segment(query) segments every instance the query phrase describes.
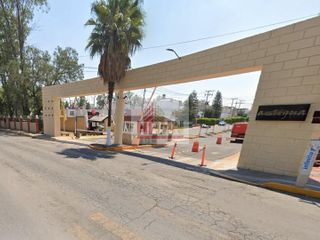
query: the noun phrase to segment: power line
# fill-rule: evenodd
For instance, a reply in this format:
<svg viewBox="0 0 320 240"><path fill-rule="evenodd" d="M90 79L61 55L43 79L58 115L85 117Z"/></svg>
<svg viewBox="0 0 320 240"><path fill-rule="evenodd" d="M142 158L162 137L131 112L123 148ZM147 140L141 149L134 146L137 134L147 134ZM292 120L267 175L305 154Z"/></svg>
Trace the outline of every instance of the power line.
<svg viewBox="0 0 320 240"><path fill-rule="evenodd" d="M314 14L298 18L286 20L270 24L258 26L256 27L239 30L237 31L220 34L205 37L184 41L176 42L164 44L157 45L141 48L141 50L146 50L160 48L185 44L195 42L211 39L223 37L233 35L250 31L257 30L282 24L298 21L314 17L319 16L319 13L315 14ZM82 55L78 57L87 57L90 55Z"/></svg>
<svg viewBox="0 0 320 240"><path fill-rule="evenodd" d="M309 18L314 17L320 15L318 14L313 14L304 17L287 20L279 22L266 25L264 25L252 28L244 29L232 32L205 37L200 38L191 40L183 41L172 43L165 44L152 46L143 48L141 49L145 50L157 48L161 48L166 47L178 45L189 43L206 40L216 38L232 35L249 31L257 30L260 29L273 26L300 20Z"/></svg>
<svg viewBox="0 0 320 240"><path fill-rule="evenodd" d="M165 91L170 92L174 94L188 96L189 94L182 93L171 90L164 87L162 87L159 89L157 89L161 91L161 89L164 89Z"/></svg>

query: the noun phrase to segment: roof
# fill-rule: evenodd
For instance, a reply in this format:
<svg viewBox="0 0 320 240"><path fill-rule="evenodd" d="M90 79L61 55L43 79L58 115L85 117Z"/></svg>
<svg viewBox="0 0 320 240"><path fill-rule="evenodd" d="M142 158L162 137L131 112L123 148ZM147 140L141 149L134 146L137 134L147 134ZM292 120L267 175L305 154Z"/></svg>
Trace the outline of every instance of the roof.
<svg viewBox="0 0 320 240"><path fill-rule="evenodd" d="M90 122L103 122L108 118L105 114L105 116L94 116L89 119Z"/></svg>
<svg viewBox="0 0 320 240"><path fill-rule="evenodd" d="M153 118L152 122L173 122L172 120L165 117L163 116L157 115ZM133 115L134 116L126 115L124 117L124 121L128 121L135 122L141 121L141 116L137 116Z"/></svg>

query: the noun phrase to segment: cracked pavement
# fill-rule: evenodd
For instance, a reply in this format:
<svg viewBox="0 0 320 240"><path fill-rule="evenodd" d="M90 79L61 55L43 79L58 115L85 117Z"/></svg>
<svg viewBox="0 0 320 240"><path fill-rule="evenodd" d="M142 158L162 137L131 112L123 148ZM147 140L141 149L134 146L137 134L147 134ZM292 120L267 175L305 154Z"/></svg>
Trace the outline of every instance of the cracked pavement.
<svg viewBox="0 0 320 240"><path fill-rule="evenodd" d="M79 239L84 240L107 239L172 239L176 240L207 239L273 239L319 239L320 202L316 200L287 195L234 182L166 165L139 157L116 153L97 152L82 146L24 137L0 131L0 240L53 239Z"/></svg>

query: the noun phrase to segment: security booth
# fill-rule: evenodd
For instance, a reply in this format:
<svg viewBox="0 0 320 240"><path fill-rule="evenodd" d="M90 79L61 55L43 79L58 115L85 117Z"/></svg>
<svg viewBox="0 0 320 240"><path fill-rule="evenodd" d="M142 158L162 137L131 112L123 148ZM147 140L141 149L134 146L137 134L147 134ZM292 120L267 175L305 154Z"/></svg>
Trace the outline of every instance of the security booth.
<svg viewBox="0 0 320 240"><path fill-rule="evenodd" d="M141 117L141 115L131 115L130 113L124 116L123 142L125 144L164 144L167 142L172 140L172 138L174 123L173 121L163 116L155 114L151 117Z"/></svg>
<svg viewBox="0 0 320 240"><path fill-rule="evenodd" d="M107 122L108 116L106 115L97 115L92 117L88 120L89 129L88 127L88 129L92 131L100 132L104 131L105 125L106 120Z"/></svg>

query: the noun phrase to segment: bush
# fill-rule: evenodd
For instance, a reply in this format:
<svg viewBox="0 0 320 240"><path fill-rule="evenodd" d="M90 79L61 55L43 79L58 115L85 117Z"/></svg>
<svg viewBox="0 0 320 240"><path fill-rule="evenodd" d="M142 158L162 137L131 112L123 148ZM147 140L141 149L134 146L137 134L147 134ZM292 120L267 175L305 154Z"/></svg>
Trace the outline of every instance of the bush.
<svg viewBox="0 0 320 240"><path fill-rule="evenodd" d="M218 124L221 119L215 118L199 118L198 120L197 118L197 123L201 124L205 124L211 126L216 125L214 124Z"/></svg>
<svg viewBox="0 0 320 240"><path fill-rule="evenodd" d="M249 120L249 118L248 117L238 116L236 117L232 117L224 119L225 122L229 124L232 124L238 122L248 122Z"/></svg>
<svg viewBox="0 0 320 240"><path fill-rule="evenodd" d="M238 122L248 122L249 118L248 117L236 116L238 117L233 117L222 119L224 118L199 118L197 119L197 123L201 124L205 124L209 126L212 126L217 124L221 121L225 121L226 123L231 124Z"/></svg>

